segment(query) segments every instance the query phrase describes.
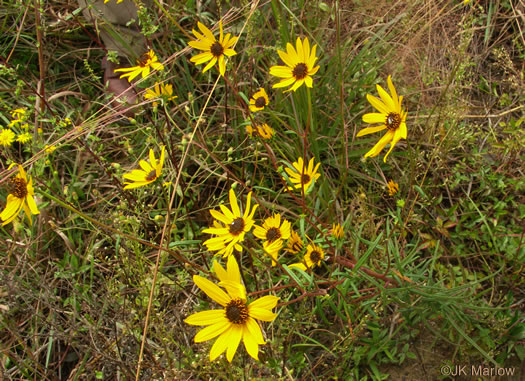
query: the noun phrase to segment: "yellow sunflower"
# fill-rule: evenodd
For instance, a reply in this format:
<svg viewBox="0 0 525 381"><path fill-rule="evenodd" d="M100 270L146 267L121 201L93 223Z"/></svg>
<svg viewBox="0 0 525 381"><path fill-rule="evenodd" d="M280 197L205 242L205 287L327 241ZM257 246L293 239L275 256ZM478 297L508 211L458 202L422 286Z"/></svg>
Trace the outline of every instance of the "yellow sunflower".
<svg viewBox="0 0 525 381"><path fill-rule="evenodd" d="M177 98L177 96L173 96L173 86L170 84L163 84L156 82L153 88L148 88L144 95L144 99L155 99L163 97L168 101L170 101ZM158 102L154 101L153 104L154 107L158 105Z"/></svg>
<svg viewBox="0 0 525 381"><path fill-rule="evenodd" d="M387 184L388 192L390 196L394 196L399 190L399 184L395 182L391 179Z"/></svg>
<svg viewBox="0 0 525 381"><path fill-rule="evenodd" d="M380 96L381 100L367 93L367 98L371 105L379 111L379 113L369 113L362 116L365 123L379 123L379 126L368 127L361 130L357 135L358 137L387 129L387 132L370 151L365 154L365 157L376 157L390 141L390 148L384 158L384 163L394 147L400 139L407 139L407 134L406 117L408 113L400 107L404 96L398 96L395 88L391 80L391 76L388 76L387 82L391 94L390 95L379 85L377 85L377 90Z"/></svg>
<svg viewBox="0 0 525 381"><path fill-rule="evenodd" d="M115 69L114 72L121 72L125 73L120 76L120 78L128 77L128 81L132 81L136 76L142 75L142 78L146 78L150 74L151 70L155 70L159 71L164 69L164 66L159 62L157 57L153 50L149 50L149 51L141 56L137 61L137 66L126 68Z"/></svg>
<svg viewBox="0 0 525 381"><path fill-rule="evenodd" d="M255 226L254 230L254 234L258 239L264 240L263 247L266 253L268 253L272 258L272 266L275 266L279 252L283 245L283 240L290 238L291 225L289 221L285 219L281 220L280 214L276 214L267 218L266 218L262 226Z"/></svg>
<svg viewBox="0 0 525 381"><path fill-rule="evenodd" d="M263 321L272 321L278 316L271 311L277 304L279 297L268 295L255 300L248 304L244 285L242 284L238 265L234 256L229 256L226 271L215 260L213 268L220 280L219 286L225 288L226 292L212 282L198 275L193 276L194 283L212 299L223 307L222 309L202 311L191 315L184 320L188 325L207 326L196 334L194 341L198 343L213 339L218 336L211 348L209 357L212 362L225 351L227 360L231 362L242 339L248 354L254 359L258 360L259 345L265 344L260 326L255 319Z"/></svg>
<svg viewBox="0 0 525 381"><path fill-rule="evenodd" d="M202 34L193 29L192 32L197 39L197 40L188 42L188 45L196 49L204 51L204 52L192 57L190 61L198 65L211 61L204 67L203 72L205 72L215 65L218 61L219 71L221 76L224 76L226 66L225 65L225 56L232 56L237 54L233 48L239 37L234 37L229 33L224 36L223 31L222 20L219 24L220 31L219 40L216 39L211 31L206 26L199 22L198 23L198 27L202 33Z"/></svg>
<svg viewBox="0 0 525 381"><path fill-rule="evenodd" d="M14 163L7 167L9 171L13 166L18 165L19 172L11 181L13 191L8 195L5 209L1 212L0 217L3 221L2 225L8 224L14 220L23 207L25 213L29 220L30 224L32 224L32 219L31 214L40 214L34 199L34 190L32 184L32 179L30 176L28 181L26 173L22 166Z"/></svg>
<svg viewBox="0 0 525 381"><path fill-rule="evenodd" d="M297 37L295 49L289 42L286 46L286 52L278 50L278 54L286 66L272 66L270 69L270 74L283 79L279 82L273 85L273 88L287 87L293 84L291 88L285 91L295 91L304 84L308 87L313 87L313 81L312 76L319 70L319 66L314 66L317 59L316 52L317 45L314 45L311 50L308 38L305 37L303 41Z"/></svg>
<svg viewBox="0 0 525 381"><path fill-rule="evenodd" d="M324 258L325 254L322 248L312 243L307 246L307 251L303 258L303 261L300 263L295 263L290 265L289 267L294 267L299 268L303 270L312 269L316 266L319 266Z"/></svg>
<svg viewBox="0 0 525 381"><path fill-rule="evenodd" d="M251 230L255 222L253 216L258 206L256 203L251 210L251 192L248 194L247 199L246 207L242 216L233 188L229 190L230 211L225 205L220 205L221 212L214 210L210 210L212 217L219 222L217 224L214 220L214 226L203 230L203 233L213 234L217 236L204 241L204 245L211 251L217 251L217 255L222 254L224 258L233 254L233 250L242 251L242 246L238 243L243 242L245 234Z"/></svg>
<svg viewBox="0 0 525 381"><path fill-rule="evenodd" d="M344 236L344 231L343 227L339 224L335 224L335 222L332 226L332 228L331 235L336 239L342 239Z"/></svg>
<svg viewBox="0 0 525 381"><path fill-rule="evenodd" d="M267 94L264 88L260 88L258 92L257 92L250 98L249 103L249 107L250 111L255 112L263 110L269 103L269 99Z"/></svg>
<svg viewBox="0 0 525 381"><path fill-rule="evenodd" d="M290 236L290 238L287 244L287 251L294 254L300 253L304 248L304 244L302 240L298 234L294 231L292 229Z"/></svg>
<svg viewBox="0 0 525 381"><path fill-rule="evenodd" d="M255 134L266 140L268 140L272 138L275 133L275 132L268 124L264 123L263 124L259 124L255 125L255 129L252 125L247 125L246 127L246 131L250 136L251 137Z"/></svg>
<svg viewBox="0 0 525 381"><path fill-rule="evenodd" d="M312 183L318 179L320 175L317 171L321 163L317 163L314 168L314 157L310 160L307 168L302 158L300 157L297 161L292 163L294 169L288 168L284 168L289 177L289 180L292 182L293 186L289 187L288 190L299 189L304 188L304 193L307 194L311 189Z"/></svg>
<svg viewBox="0 0 525 381"><path fill-rule="evenodd" d="M123 175L123 178L132 181L130 182L124 182L125 186L124 189L130 189L139 187L144 186L153 182L161 175L162 170L165 158L165 148L163 145L161 153L160 159L157 163L153 149L149 149L149 157L150 161L149 163L144 160L140 160L139 163L141 169L135 169L131 172Z"/></svg>

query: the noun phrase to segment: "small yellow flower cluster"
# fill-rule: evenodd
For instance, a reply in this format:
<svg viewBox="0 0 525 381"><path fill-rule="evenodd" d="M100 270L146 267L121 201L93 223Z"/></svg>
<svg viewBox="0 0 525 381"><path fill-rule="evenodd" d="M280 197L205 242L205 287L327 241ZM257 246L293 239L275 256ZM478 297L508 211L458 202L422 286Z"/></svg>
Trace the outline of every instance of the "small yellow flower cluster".
<svg viewBox="0 0 525 381"><path fill-rule="evenodd" d="M29 114L25 108L17 108L10 112L12 119L7 126L7 128L0 128L0 145L7 147L12 145L15 141L21 143L19 144L24 144L32 140L32 135L28 132L29 128L27 121Z"/></svg>
<svg viewBox="0 0 525 381"><path fill-rule="evenodd" d="M67 128L72 126L72 122L70 118L68 117L67 117L63 119L65 120L61 120L58 122L58 126L62 128Z"/></svg>

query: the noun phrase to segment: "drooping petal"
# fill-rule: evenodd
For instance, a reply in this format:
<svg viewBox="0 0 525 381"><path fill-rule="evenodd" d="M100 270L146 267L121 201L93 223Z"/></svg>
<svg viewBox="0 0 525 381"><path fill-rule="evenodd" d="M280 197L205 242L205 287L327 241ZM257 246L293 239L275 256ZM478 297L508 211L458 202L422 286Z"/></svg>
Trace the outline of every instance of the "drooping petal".
<svg viewBox="0 0 525 381"><path fill-rule="evenodd" d="M230 338L230 333L233 327L230 325L229 329L222 333L217 339L213 345L210 351L210 361L213 361L225 351L228 346Z"/></svg>
<svg viewBox="0 0 525 381"><path fill-rule="evenodd" d="M407 127L405 122L402 122L400 125L399 129L398 129L400 137L404 139L407 139Z"/></svg>
<svg viewBox="0 0 525 381"><path fill-rule="evenodd" d="M257 344L261 345L265 344L265 341L263 337L261 329L258 323L251 317L249 317L245 324L247 328Z"/></svg>
<svg viewBox="0 0 525 381"><path fill-rule="evenodd" d="M395 132L394 136L392 140L390 148L384 158L384 161L385 163L388 156L394 147L399 141L399 140L403 138L401 128L398 128ZM405 130L406 132L406 129Z"/></svg>
<svg viewBox="0 0 525 381"><path fill-rule="evenodd" d="M310 70L308 74L311 76L312 75L316 74L320 67L321 66L317 66L315 67L311 70Z"/></svg>
<svg viewBox="0 0 525 381"><path fill-rule="evenodd" d="M208 326L199 331L196 335L194 339L195 342L198 343L210 340L222 334L230 328L231 322L225 318L223 321Z"/></svg>
<svg viewBox="0 0 525 381"><path fill-rule="evenodd" d="M307 270L307 268L304 263L294 263L292 264L291 264L287 267L293 268L294 268L294 267L302 270L305 271Z"/></svg>
<svg viewBox="0 0 525 381"><path fill-rule="evenodd" d="M220 75L223 76L224 76L226 67L225 62L224 55L221 55L218 59L218 63Z"/></svg>
<svg viewBox="0 0 525 381"><path fill-rule="evenodd" d="M214 55L213 57L210 61L205 67L203 70L203 73L207 71L213 67L216 64L217 60L217 59Z"/></svg>
<svg viewBox="0 0 525 381"><path fill-rule="evenodd" d="M210 52L205 52L196 55L190 58L190 61L193 62L197 65L201 64L213 59L214 57L212 53Z"/></svg>
<svg viewBox="0 0 525 381"><path fill-rule="evenodd" d="M29 208L32 214L38 214L40 213L38 209L35 201L33 197L34 196L29 195L27 196L26 197L26 201Z"/></svg>
<svg viewBox="0 0 525 381"><path fill-rule="evenodd" d="M143 182L138 181L136 182L130 183L126 182L124 183L125 185L123 189L127 190L128 189L132 189L147 185L151 183L153 181L141 181Z"/></svg>
<svg viewBox="0 0 525 381"><path fill-rule="evenodd" d="M273 85L272 88L277 88L286 87L290 85L296 81L295 78L291 77L293 78L286 79L279 82Z"/></svg>
<svg viewBox="0 0 525 381"><path fill-rule="evenodd" d="M258 361L258 344L256 340L253 336L247 325L243 327L244 332L243 333L243 339L244 345L248 354L253 358Z"/></svg>
<svg viewBox="0 0 525 381"><path fill-rule="evenodd" d="M304 77L303 79L297 80L291 88L285 91L296 91L305 81Z"/></svg>
<svg viewBox="0 0 525 381"><path fill-rule="evenodd" d="M236 351L242 338L243 334L243 326L241 325L236 324L232 324L226 356L228 361L231 362Z"/></svg>
<svg viewBox="0 0 525 381"><path fill-rule="evenodd" d="M395 133L389 130L376 144L370 151L365 154L365 157L374 157L378 155L383 149L392 139Z"/></svg>
<svg viewBox="0 0 525 381"><path fill-rule="evenodd" d="M22 209L23 199L18 198L11 194L9 194L6 201L6 206L0 215L0 218L4 221L2 225L6 225L13 221L15 217L19 214L20 210Z"/></svg>
<svg viewBox="0 0 525 381"><path fill-rule="evenodd" d="M305 83L307 87L312 88L313 86L313 80L311 76L308 76L304 78L304 83Z"/></svg>
<svg viewBox="0 0 525 381"><path fill-rule="evenodd" d="M32 225L32 218L31 213L26 203L24 201L22 204L24 211L26 215L29 220L30 225Z"/></svg>
<svg viewBox="0 0 525 381"><path fill-rule="evenodd" d="M380 126L368 127L363 129L358 132L356 136L358 137L381 131L387 128L386 125L382 125Z"/></svg>

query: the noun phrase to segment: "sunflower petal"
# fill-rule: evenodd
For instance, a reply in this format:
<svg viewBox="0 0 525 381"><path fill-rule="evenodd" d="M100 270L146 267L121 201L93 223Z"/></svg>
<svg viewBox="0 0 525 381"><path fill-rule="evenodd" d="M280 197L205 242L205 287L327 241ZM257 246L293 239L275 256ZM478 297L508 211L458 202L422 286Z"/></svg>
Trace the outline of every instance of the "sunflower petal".
<svg viewBox="0 0 525 381"><path fill-rule="evenodd" d="M232 324L232 327L230 333L228 346L226 356L228 361L231 362L236 351L242 338L243 334L243 330L244 330L242 325Z"/></svg>
<svg viewBox="0 0 525 381"><path fill-rule="evenodd" d="M205 293L212 299L223 306L225 306L232 300L225 292L212 282L207 279L202 277L198 275L194 275L193 278L195 284Z"/></svg>
<svg viewBox="0 0 525 381"><path fill-rule="evenodd" d="M251 332L248 327L248 325L244 325L246 326L243 326L243 340L246 350L250 356L256 360L258 360L258 344L256 340L256 339Z"/></svg>
<svg viewBox="0 0 525 381"><path fill-rule="evenodd" d="M230 331L232 330L232 326L230 324L230 327L224 332L219 336L212 346L211 350L210 351L210 361L213 361L224 352L227 348L229 343L230 335Z"/></svg>
<svg viewBox="0 0 525 381"><path fill-rule="evenodd" d="M187 317L184 321L186 323L192 325L204 326L213 325L222 322L226 320L225 311L224 309L220 309L216 310L210 310L198 312L191 315Z"/></svg>
<svg viewBox="0 0 525 381"><path fill-rule="evenodd" d="M370 151L365 154L365 157L374 157L378 155L383 149L392 139L394 135L394 132L390 131L388 131L376 144Z"/></svg>
<svg viewBox="0 0 525 381"><path fill-rule="evenodd" d="M358 132L356 136L358 137L381 131L387 128L386 125L380 125L382 126L378 126L368 127L363 129Z"/></svg>

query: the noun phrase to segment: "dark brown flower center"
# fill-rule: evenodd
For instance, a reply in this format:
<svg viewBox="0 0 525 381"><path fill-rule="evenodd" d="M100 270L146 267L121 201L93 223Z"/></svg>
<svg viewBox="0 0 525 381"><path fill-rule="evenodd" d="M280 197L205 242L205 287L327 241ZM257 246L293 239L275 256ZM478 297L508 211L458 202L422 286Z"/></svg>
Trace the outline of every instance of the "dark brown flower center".
<svg viewBox="0 0 525 381"><path fill-rule="evenodd" d="M310 181L311 177L307 174L303 174L301 177L301 181L304 185L308 183Z"/></svg>
<svg viewBox="0 0 525 381"><path fill-rule="evenodd" d="M298 80L302 79L306 77L308 73L308 69L305 63L298 63L294 68L292 72L293 76Z"/></svg>
<svg viewBox="0 0 525 381"><path fill-rule="evenodd" d="M245 224L245 223L243 219L244 218L238 217L231 223L229 228L229 232L234 235L238 235L244 230Z"/></svg>
<svg viewBox="0 0 525 381"><path fill-rule="evenodd" d="M11 180L12 190L12 194L17 198L22 199L26 197L28 193L27 190L27 184L25 180L21 178L16 177Z"/></svg>
<svg viewBox="0 0 525 381"><path fill-rule="evenodd" d="M224 50L223 46L217 41L210 47L210 50L213 55L214 56L218 58L219 57L223 54Z"/></svg>
<svg viewBox="0 0 525 381"><path fill-rule="evenodd" d="M291 246L292 250L298 252L302 251L304 246L303 245L301 242L297 241L295 242L293 242Z"/></svg>
<svg viewBox="0 0 525 381"><path fill-rule="evenodd" d="M258 97L255 101L255 106L259 108L264 107L266 105L266 101L264 97Z"/></svg>
<svg viewBox="0 0 525 381"><path fill-rule="evenodd" d="M312 251L310 255L310 260L313 261L311 262L316 264L320 261L321 257L321 254L317 251Z"/></svg>
<svg viewBox="0 0 525 381"><path fill-rule="evenodd" d="M137 60L140 67L144 67L148 64L150 57L148 53L144 53Z"/></svg>
<svg viewBox="0 0 525 381"><path fill-rule="evenodd" d="M249 316L249 312L247 307L245 303L240 299L232 299L227 305L225 309L226 313L226 316L231 323L238 324L244 324L248 320Z"/></svg>
<svg viewBox="0 0 525 381"><path fill-rule="evenodd" d="M147 182L148 181L154 181L152 180L156 179L156 169L154 169L148 173L145 178Z"/></svg>
<svg viewBox="0 0 525 381"><path fill-rule="evenodd" d="M279 229L275 227L269 228L266 234L266 239L270 242L272 242L280 238L281 238L281 233Z"/></svg>
<svg viewBox="0 0 525 381"><path fill-rule="evenodd" d="M399 127L401 123L401 116L397 113L391 112L393 113L388 114L387 118L386 119L385 124L388 130L393 131L397 130Z"/></svg>

